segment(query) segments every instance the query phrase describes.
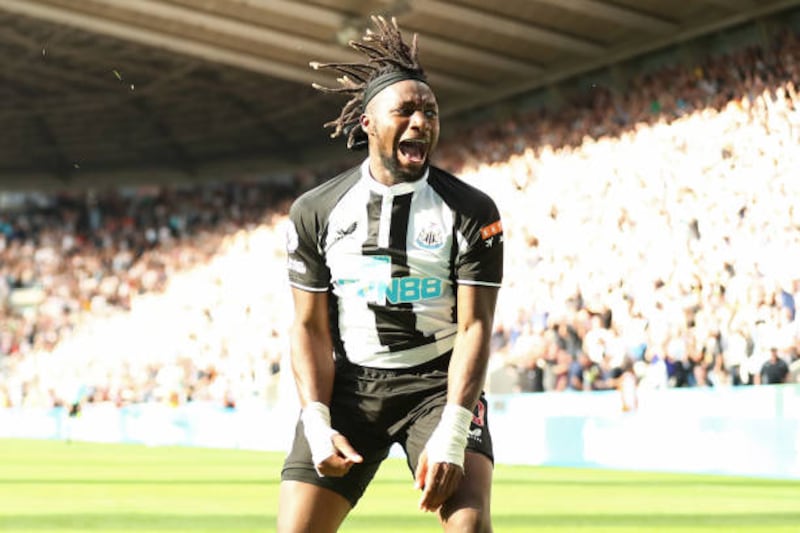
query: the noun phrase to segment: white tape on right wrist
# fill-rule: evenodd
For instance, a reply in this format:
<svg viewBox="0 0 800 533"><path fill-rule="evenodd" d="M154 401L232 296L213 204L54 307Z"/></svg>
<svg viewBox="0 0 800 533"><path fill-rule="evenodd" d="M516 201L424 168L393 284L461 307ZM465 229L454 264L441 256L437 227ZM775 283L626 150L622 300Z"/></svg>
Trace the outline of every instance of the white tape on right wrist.
<svg viewBox="0 0 800 533"><path fill-rule="evenodd" d="M301 417L304 427L304 433L308 442L312 455L312 460L315 466L320 464L327 458L336 453L332 440L332 437L337 433L331 426L330 411L328 406L320 402L313 402L306 405L302 410Z"/></svg>
<svg viewBox="0 0 800 533"><path fill-rule="evenodd" d="M463 468L465 447L467 443L468 432L473 416L471 411L457 404L446 404L440 421L430 438L426 446L429 464L438 463L450 463L455 464Z"/></svg>

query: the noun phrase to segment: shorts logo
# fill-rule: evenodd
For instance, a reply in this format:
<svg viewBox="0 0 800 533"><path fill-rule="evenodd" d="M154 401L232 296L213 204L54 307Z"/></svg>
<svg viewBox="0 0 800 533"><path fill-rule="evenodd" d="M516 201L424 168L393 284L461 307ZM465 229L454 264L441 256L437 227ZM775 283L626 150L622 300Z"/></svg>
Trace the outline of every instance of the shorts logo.
<svg viewBox="0 0 800 533"><path fill-rule="evenodd" d="M480 441L482 436L482 429L480 428L475 428L468 431L468 438Z"/></svg>
<svg viewBox="0 0 800 533"><path fill-rule="evenodd" d="M479 427L483 427L485 424L485 405L484 400L480 400L476 405L473 414L472 424Z"/></svg>
<svg viewBox="0 0 800 533"><path fill-rule="evenodd" d="M438 250L444 246L444 235L443 230L440 225L434 222L431 222L420 230L417 234L415 239L415 243L417 247L427 250Z"/></svg>

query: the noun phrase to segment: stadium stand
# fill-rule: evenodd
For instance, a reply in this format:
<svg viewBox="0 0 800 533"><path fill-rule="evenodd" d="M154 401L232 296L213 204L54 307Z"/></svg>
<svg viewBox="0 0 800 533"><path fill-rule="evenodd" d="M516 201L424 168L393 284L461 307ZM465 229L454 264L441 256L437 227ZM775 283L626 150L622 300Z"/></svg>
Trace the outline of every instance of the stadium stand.
<svg viewBox="0 0 800 533"><path fill-rule="evenodd" d="M800 48L797 34L789 31L777 35L770 47L748 47L694 66L673 66L637 77L623 95L601 88L587 92L581 100L555 113L543 110L468 132L466 141L445 147L448 164L461 168L460 176L494 193L500 205L505 206L511 258L509 284L496 336L495 364L519 374L512 388L523 391L613 388L625 365L633 363L642 387L715 386L758 382L772 346L793 369L787 380L797 381L799 325L794 308L800 292L800 279L792 265L798 260L798 219L794 199L799 192L793 169L800 168L797 78Z"/></svg>
<svg viewBox="0 0 800 533"><path fill-rule="evenodd" d="M800 296L800 219L795 200L800 194L796 171L800 166L800 36L786 30L767 47L751 46L689 66L668 66L631 79L623 92L598 85L558 109L545 108L465 130L442 145L438 160L495 197L504 214L508 245L507 284L501 294L488 387L491 392L608 389L635 375L641 388L759 384L772 347L787 362L787 380L800 380L800 319L795 312ZM49 406L89 402L180 402L207 400L231 406L250 401L274 401L285 338L288 300L284 280L281 226L289 199L309 183L303 179L296 188L249 184L151 189L85 196L23 196L20 204L0 211L0 406Z"/></svg>

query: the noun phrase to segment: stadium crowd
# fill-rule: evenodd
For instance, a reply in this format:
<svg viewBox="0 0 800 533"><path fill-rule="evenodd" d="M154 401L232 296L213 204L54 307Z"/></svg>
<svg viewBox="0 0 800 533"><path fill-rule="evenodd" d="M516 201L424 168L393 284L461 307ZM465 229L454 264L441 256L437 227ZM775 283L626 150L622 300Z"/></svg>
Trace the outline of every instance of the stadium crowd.
<svg viewBox="0 0 800 533"><path fill-rule="evenodd" d="M273 186L230 184L220 186L174 190L139 189L131 194L109 193L86 202L67 196L50 198L43 204L0 213L0 364L0 405L71 405L83 401L125 403L155 401L178 402L206 400L232 406L238 398L262 397L274 388L272 376L278 372L284 326L280 319L290 301L281 301L280 282L285 276L281 255L284 240L274 219L287 211L293 191Z"/></svg>
<svg viewBox="0 0 800 533"><path fill-rule="evenodd" d="M488 388L492 392L612 389L629 377L641 387L722 386L800 381L800 270L800 215L794 199L800 198L800 96L794 81L800 79L800 36L786 31L769 47L754 46L691 66L671 66L632 78L623 92L595 85L564 106L539 110L462 131L442 143L436 162L491 194L503 212L507 251L506 280L498 307ZM282 227L287 207L298 188L239 183L202 187L48 197L40 204L0 213L0 406L51 406L87 401L135 402L208 400L230 406L275 399L291 304L285 279Z"/></svg>
<svg viewBox="0 0 800 533"><path fill-rule="evenodd" d="M795 312L800 296L800 213L795 205L800 193L800 98L795 81L800 79L800 37L786 30L767 48L752 46L728 55L713 57L696 66L674 66L636 76L627 92L618 94L602 88L591 89L571 105L554 112L547 109L468 132L465 141L445 146L447 164L458 169L460 176L494 194L505 211L510 280L498 321L494 354L497 366L512 366L520 375L518 390L613 389L626 370L635 372L641 387L712 386L799 381L800 322Z"/></svg>

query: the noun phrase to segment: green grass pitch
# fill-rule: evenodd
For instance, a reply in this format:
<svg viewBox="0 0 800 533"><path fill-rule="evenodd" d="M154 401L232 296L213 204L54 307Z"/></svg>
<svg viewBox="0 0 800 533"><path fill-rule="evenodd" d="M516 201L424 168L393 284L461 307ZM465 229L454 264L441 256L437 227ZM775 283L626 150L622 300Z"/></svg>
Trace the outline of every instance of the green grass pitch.
<svg viewBox="0 0 800 533"><path fill-rule="evenodd" d="M247 451L39 441L0 440L0 532L227 532L274 532L281 454ZM495 475L493 510L495 532L759 532L800 532L800 481L646 473L498 465ZM403 461L392 458L385 463L361 503L342 526L342 532L440 532L435 516L416 511L417 495Z"/></svg>

